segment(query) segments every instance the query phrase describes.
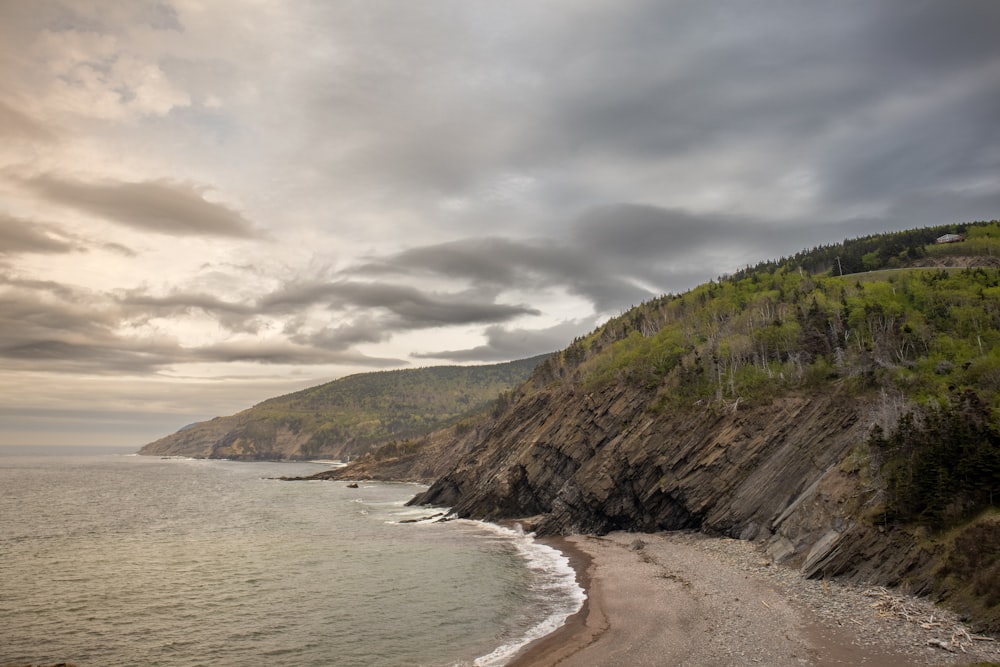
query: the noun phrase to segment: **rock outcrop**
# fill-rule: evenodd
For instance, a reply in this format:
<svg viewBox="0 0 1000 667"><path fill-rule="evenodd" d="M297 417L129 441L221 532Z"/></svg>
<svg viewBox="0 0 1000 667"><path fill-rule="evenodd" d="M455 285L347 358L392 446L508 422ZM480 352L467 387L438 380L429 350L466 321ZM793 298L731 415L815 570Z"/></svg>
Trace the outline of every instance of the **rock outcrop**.
<svg viewBox="0 0 1000 667"><path fill-rule="evenodd" d="M812 551L811 562L820 563L821 542L835 547L837 535L850 529L849 498L856 486L840 468L845 458L864 438L866 425L860 422L858 401L844 396L816 395L787 396L765 404L735 407L694 405L682 410L649 411L648 395L614 384L605 391L583 394L557 386L530 395L494 425L489 435L413 503L450 505L454 514L496 520L543 514L536 528L543 533L603 533L614 530L652 530L696 529L747 539L772 539L780 559L804 558Z"/></svg>

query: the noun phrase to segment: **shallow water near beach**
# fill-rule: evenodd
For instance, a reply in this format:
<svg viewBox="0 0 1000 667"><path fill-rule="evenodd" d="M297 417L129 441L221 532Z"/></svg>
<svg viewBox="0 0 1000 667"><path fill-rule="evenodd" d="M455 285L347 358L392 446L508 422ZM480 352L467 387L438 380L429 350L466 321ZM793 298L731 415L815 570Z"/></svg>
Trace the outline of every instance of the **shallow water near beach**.
<svg viewBox="0 0 1000 667"><path fill-rule="evenodd" d="M109 449L0 447L0 664L73 662L77 667L131 665L500 665L527 641L555 629L583 600L565 556L514 531L476 522L411 522L435 511L403 506L421 487L404 484L364 483L354 490L339 482L281 482L273 477L311 474L326 466L306 463L249 463L140 457Z"/></svg>

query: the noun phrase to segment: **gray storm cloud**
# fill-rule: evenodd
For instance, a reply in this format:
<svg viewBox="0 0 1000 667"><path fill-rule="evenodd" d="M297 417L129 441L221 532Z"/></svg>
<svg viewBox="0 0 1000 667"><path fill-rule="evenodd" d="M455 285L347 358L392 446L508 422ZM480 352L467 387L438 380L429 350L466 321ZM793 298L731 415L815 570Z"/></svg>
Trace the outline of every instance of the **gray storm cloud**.
<svg viewBox="0 0 1000 667"><path fill-rule="evenodd" d="M53 227L7 215L0 211L0 255L26 253L43 253L47 254L71 252L80 248L57 229Z"/></svg>
<svg viewBox="0 0 1000 667"><path fill-rule="evenodd" d="M85 182L46 175L26 179L26 185L48 201L75 209L134 228L170 235L218 236L240 238L252 238L258 236L251 223L237 211L227 206L207 200L204 195L205 189L193 185L162 180L138 182Z"/></svg>

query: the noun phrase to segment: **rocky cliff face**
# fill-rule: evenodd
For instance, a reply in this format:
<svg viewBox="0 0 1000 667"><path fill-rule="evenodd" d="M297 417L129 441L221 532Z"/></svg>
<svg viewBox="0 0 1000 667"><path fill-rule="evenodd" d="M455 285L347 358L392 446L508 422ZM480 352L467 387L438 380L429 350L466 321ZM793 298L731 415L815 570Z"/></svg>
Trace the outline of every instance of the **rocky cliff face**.
<svg viewBox="0 0 1000 667"><path fill-rule="evenodd" d="M858 465L870 420L864 396L833 393L791 395L756 405L695 405L654 413L644 393L615 384L602 392L585 393L557 384L524 398L474 442L462 442L460 460L411 503L451 506L453 515L491 520L520 519L540 534L603 533L614 530L645 531L691 529L764 542L774 561L800 568L808 577L838 577L887 585L906 583L917 591L947 597L937 584L942 555L907 531L880 529L863 516L872 493ZM440 448L436 454L439 466L447 451Z"/></svg>
<svg viewBox="0 0 1000 667"><path fill-rule="evenodd" d="M725 407L701 405L653 413L643 392L614 384L602 392L582 393L556 386L527 397L497 423L488 436L414 502L450 505L456 515L495 519L536 516L537 529L544 533L601 533L619 529L644 531L694 528L749 539L772 539L782 559L794 558L813 548L828 531L846 531L851 523L845 507L855 486L839 466L865 435L857 401L839 396L788 396L762 405Z"/></svg>

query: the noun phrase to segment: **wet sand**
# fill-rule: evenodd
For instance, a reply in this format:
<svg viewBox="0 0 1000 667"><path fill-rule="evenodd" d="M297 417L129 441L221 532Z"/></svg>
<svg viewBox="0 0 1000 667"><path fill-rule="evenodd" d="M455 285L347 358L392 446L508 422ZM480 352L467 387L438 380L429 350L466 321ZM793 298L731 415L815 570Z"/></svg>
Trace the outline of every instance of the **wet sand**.
<svg viewBox="0 0 1000 667"><path fill-rule="evenodd" d="M831 623L811 613L807 605L773 581L733 564L702 547L698 539L668 534L644 535L616 533L603 537L575 536L548 541L568 554L588 595L584 608L557 631L526 647L509 665L513 667L559 667L706 665L748 665L833 667L847 665L899 667L934 664L969 664L971 660L919 646L920 655L900 651L889 635L874 645L857 642L850 623Z"/></svg>

